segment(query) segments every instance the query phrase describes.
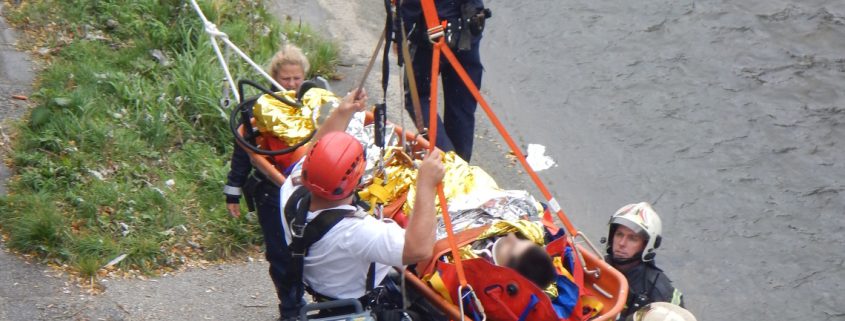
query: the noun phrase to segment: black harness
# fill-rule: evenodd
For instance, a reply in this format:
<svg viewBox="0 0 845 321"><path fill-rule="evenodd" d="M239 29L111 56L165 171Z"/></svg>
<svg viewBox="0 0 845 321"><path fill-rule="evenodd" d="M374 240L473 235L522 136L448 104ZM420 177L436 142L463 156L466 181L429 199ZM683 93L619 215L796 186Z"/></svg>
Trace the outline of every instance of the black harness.
<svg viewBox="0 0 845 321"><path fill-rule="evenodd" d="M304 258L308 255L309 248L318 241L343 219L354 216L355 210L333 209L323 211L310 222L306 222L312 194L305 187L300 187L293 192L284 208L284 217L290 230L292 238L289 248L291 259L288 269L288 277L281 282L288 289L303 287ZM366 292L370 292L375 286L375 263L371 263L367 274L366 287ZM334 300L333 298L320 294L305 285L305 290L321 301Z"/></svg>
<svg viewBox="0 0 845 321"><path fill-rule="evenodd" d="M627 316L645 306L656 301L653 294L659 277L662 272L659 268L648 262L644 262L639 266L633 269L643 269L639 271L633 271L632 275L640 280L633 280L626 275L629 282L629 294L626 303L626 308L623 312L623 317Z"/></svg>

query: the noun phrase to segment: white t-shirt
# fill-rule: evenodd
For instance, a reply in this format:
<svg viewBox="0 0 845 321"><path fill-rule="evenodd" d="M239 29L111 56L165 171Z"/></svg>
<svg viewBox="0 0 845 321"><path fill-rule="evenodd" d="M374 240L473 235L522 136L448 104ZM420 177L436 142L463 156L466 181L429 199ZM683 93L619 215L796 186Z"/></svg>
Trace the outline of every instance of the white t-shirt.
<svg viewBox="0 0 845 321"><path fill-rule="evenodd" d="M356 298L365 295L367 274L371 262L376 262L375 284L379 284L387 274L391 266L401 267L405 231L393 221L381 221L360 211L356 216L343 219L325 234L322 239L312 245L304 261L303 280L314 290L323 295L339 299ZM294 190L301 187L292 185L293 179L287 179L281 189L281 208L283 209ZM284 216L282 220L286 241L290 244L291 236ZM297 177L301 169L301 164L297 164L289 178ZM322 211L308 213L307 219L308 223ZM350 205L336 207L342 209L355 210L356 208Z"/></svg>

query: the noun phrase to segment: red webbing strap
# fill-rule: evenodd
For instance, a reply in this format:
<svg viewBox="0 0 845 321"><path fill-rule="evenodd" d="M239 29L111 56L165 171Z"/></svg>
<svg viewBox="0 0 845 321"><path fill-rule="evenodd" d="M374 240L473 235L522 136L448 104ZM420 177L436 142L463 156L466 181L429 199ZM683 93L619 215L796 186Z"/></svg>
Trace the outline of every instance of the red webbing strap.
<svg viewBox="0 0 845 321"><path fill-rule="evenodd" d="M429 125L429 144L430 152L433 152L436 144L437 128L437 119L438 119L436 102L438 93L437 89L438 83L440 64L440 59L439 48L446 45L441 38L437 43L433 44L431 80L430 85ZM455 265L460 284L463 288L467 283L460 255L455 238L442 183L437 185L437 194L444 223L447 234L447 238ZM457 293L459 299L461 294Z"/></svg>
<svg viewBox="0 0 845 321"><path fill-rule="evenodd" d="M552 196L548 189L536 173L530 166L521 150L512 138L486 101L481 95L478 89L469 77L463 67L454 55L449 47L444 45L438 47L450 64L453 69L459 76L476 100L482 107L486 114L517 158L520 162L535 184L549 202L552 211L555 211L557 215L570 235L576 235L577 231ZM437 56L436 52L433 56Z"/></svg>

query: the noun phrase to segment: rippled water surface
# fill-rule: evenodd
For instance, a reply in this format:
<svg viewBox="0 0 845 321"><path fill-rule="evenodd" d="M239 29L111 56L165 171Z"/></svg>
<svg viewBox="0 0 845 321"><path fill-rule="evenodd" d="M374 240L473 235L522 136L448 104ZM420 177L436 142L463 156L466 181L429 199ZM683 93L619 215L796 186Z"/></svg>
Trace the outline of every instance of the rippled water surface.
<svg viewBox="0 0 845 321"><path fill-rule="evenodd" d="M613 1L566 0L514 1L490 0L494 13L484 37L482 57L487 70L482 88L519 142L543 144L560 165L541 173L576 224L596 241L605 232L608 216L625 203L651 200L663 218L665 240L657 261L685 293L689 308L703 320L757 319L762 320L845 320L845 81L845 1L669 1L665 0Z"/></svg>

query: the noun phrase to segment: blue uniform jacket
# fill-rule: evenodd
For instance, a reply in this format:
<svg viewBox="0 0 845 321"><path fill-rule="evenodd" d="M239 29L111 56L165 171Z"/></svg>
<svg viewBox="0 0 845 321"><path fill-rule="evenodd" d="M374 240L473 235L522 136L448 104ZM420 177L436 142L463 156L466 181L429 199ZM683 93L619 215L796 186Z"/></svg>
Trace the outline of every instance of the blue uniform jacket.
<svg viewBox="0 0 845 321"><path fill-rule="evenodd" d="M244 186L253 167L247 153L235 142L231 161L230 170L227 176L227 186L224 190L227 203L238 203L241 195L240 189ZM249 113L251 118L252 111L250 107Z"/></svg>
<svg viewBox="0 0 845 321"><path fill-rule="evenodd" d="M403 0L399 13L404 21L406 29L411 30L414 25L418 24L414 30L425 30L426 27L422 10L420 0ZM465 3L471 4L480 9L485 7L482 0L435 0L435 5L441 20L446 19L460 18L461 14L461 5ZM415 32L408 37L413 41L417 40L420 35L425 35L421 32Z"/></svg>

